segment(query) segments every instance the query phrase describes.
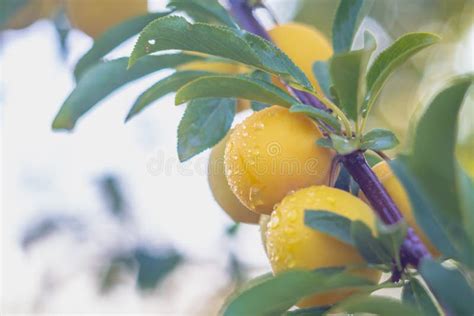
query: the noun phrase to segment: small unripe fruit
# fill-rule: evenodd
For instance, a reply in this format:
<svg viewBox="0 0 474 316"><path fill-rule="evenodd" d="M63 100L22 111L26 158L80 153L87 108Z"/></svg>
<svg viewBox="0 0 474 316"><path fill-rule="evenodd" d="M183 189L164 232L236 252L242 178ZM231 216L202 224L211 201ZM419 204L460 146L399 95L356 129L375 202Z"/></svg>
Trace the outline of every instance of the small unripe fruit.
<svg viewBox="0 0 474 316"><path fill-rule="evenodd" d="M438 257L440 253L433 245L426 236L421 228L417 225L408 195L401 183L393 173L388 163L384 161L381 161L372 168L374 172L399 209L408 225L414 229L416 233L427 247L430 252L434 257ZM359 196L368 203L366 196L360 190Z"/></svg>
<svg viewBox="0 0 474 316"><path fill-rule="evenodd" d="M346 217L352 220L359 220L365 223L374 231L375 227L375 218L373 212L369 206L358 198L345 191L325 186L312 186L300 190L286 196L276 208L267 224L266 231L266 243L267 253L273 270L275 274L294 268L311 270L321 268L365 264L364 260L353 246L349 245L321 232L316 231L305 225L304 220L305 209L326 210ZM302 300L297 305L301 307L307 307L333 304L352 294L355 290L333 291L322 294L317 294ZM368 279L374 282L378 282L381 275L378 270L365 268L351 271L355 275Z"/></svg>
<svg viewBox="0 0 474 316"><path fill-rule="evenodd" d="M289 23L276 26L269 31L269 36L278 47L304 72L317 92L321 93L321 90L317 82L313 72L313 64L317 61L326 61L332 56L333 52L332 47L328 40L317 30L310 26L298 23Z"/></svg>
<svg viewBox="0 0 474 316"><path fill-rule="evenodd" d="M72 25L87 34L93 38L97 38L110 28L130 18L141 15L146 14L148 7L148 0L67 0L67 13Z"/></svg>
<svg viewBox="0 0 474 316"><path fill-rule="evenodd" d="M250 209L261 214L269 214L273 210L273 206L291 191L314 184L325 184L328 180L333 154L330 150L318 146L315 142L323 136L315 123L305 115L290 112L286 108L279 106L273 106L254 113L233 129L227 144L224 161L227 180L232 190L242 203Z"/></svg>
<svg viewBox="0 0 474 316"><path fill-rule="evenodd" d="M220 206L234 221L239 222L253 224L257 224L259 220L259 215L251 211L243 205L231 191L227 182L224 170L224 154L226 143L228 137L226 137L215 146L213 148L210 155L208 167L208 181L213 195L216 201Z"/></svg>

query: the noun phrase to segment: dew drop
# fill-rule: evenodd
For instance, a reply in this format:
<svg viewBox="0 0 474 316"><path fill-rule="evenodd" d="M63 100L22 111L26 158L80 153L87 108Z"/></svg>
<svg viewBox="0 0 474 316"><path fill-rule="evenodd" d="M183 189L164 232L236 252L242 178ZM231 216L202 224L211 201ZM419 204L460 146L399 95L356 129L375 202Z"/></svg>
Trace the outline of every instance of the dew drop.
<svg viewBox="0 0 474 316"><path fill-rule="evenodd" d="M294 211L290 211L287 215L288 216L288 220L292 222L294 222L297 218L296 213Z"/></svg>
<svg viewBox="0 0 474 316"><path fill-rule="evenodd" d="M264 129L265 126L263 122L258 122L254 123L253 127L257 130L261 130Z"/></svg>
<svg viewBox="0 0 474 316"><path fill-rule="evenodd" d="M271 219L269 223L269 227L274 228L278 227L280 221L279 217L275 214L275 215L271 217Z"/></svg>
<svg viewBox="0 0 474 316"><path fill-rule="evenodd" d="M153 45L155 45L156 41L155 39L150 39L149 41L148 39L148 44Z"/></svg>

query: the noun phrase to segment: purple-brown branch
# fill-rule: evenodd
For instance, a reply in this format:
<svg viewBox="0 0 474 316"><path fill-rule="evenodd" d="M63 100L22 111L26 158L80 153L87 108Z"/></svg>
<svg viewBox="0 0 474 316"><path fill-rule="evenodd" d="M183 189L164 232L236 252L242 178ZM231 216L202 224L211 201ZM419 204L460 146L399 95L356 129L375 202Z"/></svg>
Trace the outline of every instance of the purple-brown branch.
<svg viewBox="0 0 474 316"><path fill-rule="evenodd" d="M341 157L342 162L348 171L364 193L378 215L383 222L388 225L397 224L403 217L398 208L370 167L361 151L357 151ZM253 8L248 4L247 0L228 0L230 5L231 12L241 27L246 30L269 40L271 39L263 26L258 22L253 13ZM401 247L400 256L403 266L409 264L415 267L418 266L422 258L431 256L424 245L415 233L412 228L409 228L405 239ZM290 88L297 98L303 103L308 104L320 109L328 110L317 98L305 92Z"/></svg>

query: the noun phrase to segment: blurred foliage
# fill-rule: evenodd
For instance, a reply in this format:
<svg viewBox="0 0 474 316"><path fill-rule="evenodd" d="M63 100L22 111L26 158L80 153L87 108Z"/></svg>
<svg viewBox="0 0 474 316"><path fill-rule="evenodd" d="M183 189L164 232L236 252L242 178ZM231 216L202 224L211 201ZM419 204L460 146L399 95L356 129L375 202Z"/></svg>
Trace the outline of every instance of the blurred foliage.
<svg viewBox="0 0 474 316"><path fill-rule="evenodd" d="M136 279L136 287L142 291L149 291L155 289L165 277L174 271L176 267L184 261L183 255L168 245L156 245L139 241L130 250L126 240L135 235L135 239L141 240L133 226L132 219L128 206L126 195L121 182L117 176L112 174L107 174L100 178L99 187L106 206L104 210L118 220L118 224L122 232L120 240L116 240L117 245L103 245L101 251L103 252L101 266L103 267L99 273L100 290L103 294L107 293L129 277L133 275ZM96 238L92 229L89 229L86 219L79 217L64 215L59 213L55 215L49 215L41 218L26 228L21 240L22 249L28 250L40 241L45 241L46 237L63 232L69 232L79 237ZM111 247L118 248L112 252L106 249Z"/></svg>
<svg viewBox="0 0 474 316"><path fill-rule="evenodd" d="M382 91L368 123L368 128L379 127L387 127L397 134L403 145L407 143L407 123L409 119L419 105L426 92L420 89L425 74L429 71L436 71L436 77L453 75L452 62L454 58L456 42L461 39L469 28L473 26L474 16L474 2L470 0L419 0L415 1L405 0L398 1L384 0L376 0L369 14L391 38L393 40L408 32L421 31L437 32L442 38L442 43L434 48L422 53L407 64L401 66L388 82L386 88ZM301 0L294 20L311 24L330 38L332 25L336 10L340 2L339 0ZM394 154L404 147L388 152ZM377 38L384 34L375 33ZM474 134L472 127L470 132ZM429 81L426 85L430 85Z"/></svg>
<svg viewBox="0 0 474 316"><path fill-rule="evenodd" d="M169 274L182 262L183 258L175 249L153 249L145 245L139 245L130 251L112 256L110 260L106 265L101 277L101 283L100 288L103 293L108 293L121 283L126 274L136 274L136 287L142 291L149 291L155 289L165 277Z"/></svg>
<svg viewBox="0 0 474 316"><path fill-rule="evenodd" d="M34 245L52 235L61 232L72 232L76 237L80 237L84 229L84 224L81 219L73 216L64 215L59 213L54 215L48 215L41 218L30 224L25 230L21 238L21 246L26 251L30 249Z"/></svg>
<svg viewBox="0 0 474 316"><path fill-rule="evenodd" d="M114 216L118 217L120 219L125 219L127 216L127 204L119 181L116 176L110 175L106 175L99 180L100 188L107 206L107 210Z"/></svg>
<svg viewBox="0 0 474 316"><path fill-rule="evenodd" d="M416 0L418 1L404 0L397 1L389 0L376 0L369 15L373 17L393 38L397 38L403 34L419 30L424 27L430 27L430 29L424 29L424 32L428 30L433 31L433 24L440 23L449 23L449 27L454 27L460 36L464 30L472 25L472 19L474 15L474 2L470 0ZM339 6L340 0L301 0L298 11L294 19L314 26L329 38L331 35L331 30L337 7Z"/></svg>

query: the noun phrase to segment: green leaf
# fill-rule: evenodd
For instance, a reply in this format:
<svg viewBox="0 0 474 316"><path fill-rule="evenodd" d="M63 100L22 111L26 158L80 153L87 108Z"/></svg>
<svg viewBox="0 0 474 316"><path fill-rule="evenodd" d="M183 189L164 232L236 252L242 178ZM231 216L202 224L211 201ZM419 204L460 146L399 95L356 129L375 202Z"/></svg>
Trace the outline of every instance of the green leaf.
<svg viewBox="0 0 474 316"><path fill-rule="evenodd" d="M292 310L285 313L284 316L323 316L330 308L330 306L323 306L321 307L317 307L301 309Z"/></svg>
<svg viewBox="0 0 474 316"><path fill-rule="evenodd" d="M290 112L297 113L301 113L305 114L314 119L320 120L333 128L337 131L341 131L341 126L337 118L332 115L326 111L316 108L312 106L300 103L296 103L291 106Z"/></svg>
<svg viewBox="0 0 474 316"><path fill-rule="evenodd" d="M80 58L74 69L74 75L77 82L80 78L88 68L100 62L102 58L114 49L127 40L138 34L144 27L157 18L168 15L171 12L160 12L156 13L151 13L129 19L109 29L94 41L92 48Z"/></svg>
<svg viewBox="0 0 474 316"><path fill-rule="evenodd" d="M201 99L190 102L187 107L182 119L179 124L178 131L178 156L181 162L185 161L216 144L226 135L230 128L235 114L236 102L234 99Z"/></svg>
<svg viewBox="0 0 474 316"><path fill-rule="evenodd" d="M429 33L409 33L399 38L389 47L382 52L375 60L367 73L366 82L367 91L364 102L361 108L361 116L366 117L370 111L372 105L375 101L387 79L395 70L399 66L418 52L425 48L437 43L440 39L437 35Z"/></svg>
<svg viewBox="0 0 474 316"><path fill-rule="evenodd" d="M465 276L460 271L453 269L449 269L430 259L424 259L421 263L419 270L421 275L435 296L440 302L443 307L448 309L451 315L474 315L474 289L469 284Z"/></svg>
<svg viewBox="0 0 474 316"><path fill-rule="evenodd" d="M55 118L52 125L53 129L64 129L69 130L73 129L78 119L87 112L94 106L114 91L128 83L162 69L169 68L173 68L181 64L201 59L200 57L179 53L156 56L148 56L139 62L133 69L127 70L127 66L128 58L122 58L98 64L87 70L82 77L75 88L63 103L61 108Z"/></svg>
<svg viewBox="0 0 474 316"><path fill-rule="evenodd" d="M9 20L15 16L21 9L30 3L30 1L35 1L33 0L0 0L0 29L2 29L6 26L8 26L8 24Z"/></svg>
<svg viewBox="0 0 474 316"><path fill-rule="evenodd" d="M331 139L329 138L321 138L316 141L316 143L317 145L324 148L328 148L333 149L333 144Z"/></svg>
<svg viewBox="0 0 474 316"><path fill-rule="evenodd" d="M362 21L369 11L375 0L352 0L350 1L341 1L336 13L336 16L333 24L332 33L333 48L336 54L350 51L354 37L357 32Z"/></svg>
<svg viewBox="0 0 474 316"><path fill-rule="evenodd" d="M375 166L377 164L383 160L382 158L377 155L367 152L363 154L365 155L366 160L367 162L371 168Z"/></svg>
<svg viewBox="0 0 474 316"><path fill-rule="evenodd" d="M213 73L202 71L178 71L167 77L159 81L142 93L135 102L128 114L125 120L126 121L130 120L133 117L155 101L161 98L170 93L175 92L183 86L188 83L194 80L203 76L212 74Z"/></svg>
<svg viewBox="0 0 474 316"><path fill-rule="evenodd" d="M414 306L426 316L432 316L441 315L438 309L432 299L428 291L416 278L413 278L403 286L402 293L402 302L406 304Z"/></svg>
<svg viewBox="0 0 474 316"><path fill-rule="evenodd" d="M384 247L389 253L391 257L395 259L395 261L401 269L400 253L400 249L402 244L405 239L407 233L408 227L405 221L403 220L391 225L386 225L379 221L377 226L378 234L378 239Z"/></svg>
<svg viewBox="0 0 474 316"><path fill-rule="evenodd" d="M304 221L305 225L315 230L328 235L335 238L340 241L350 245L353 243L351 236L351 220L346 217L339 215L329 211L321 210L305 210Z"/></svg>
<svg viewBox="0 0 474 316"><path fill-rule="evenodd" d="M336 134L331 134L330 136L334 149L341 155L346 155L355 151L359 148L359 143L358 145L357 140L353 139L350 140L342 136L340 136Z"/></svg>
<svg viewBox="0 0 474 316"><path fill-rule="evenodd" d="M136 248L133 254L133 260L138 264L137 281L138 287L142 290L152 290L156 288L160 282L164 280L165 277L175 270L178 265L182 263L183 259L182 255L173 249L162 251L151 250L142 246Z"/></svg>
<svg viewBox="0 0 474 316"><path fill-rule="evenodd" d="M195 20L201 22L207 22L215 20L221 23L230 27L238 29L239 28L228 13L226 9L220 5L218 1L214 0L172 0L168 2L168 7L185 12Z"/></svg>
<svg viewBox="0 0 474 316"><path fill-rule="evenodd" d="M331 81L331 77L329 71L329 65L327 61L316 61L313 65L313 72L322 90L326 97L331 97L331 93L330 88L332 84Z"/></svg>
<svg viewBox="0 0 474 316"><path fill-rule="evenodd" d="M459 191L459 200L461 205L461 209L463 216L463 221L466 232L470 239L472 244L474 244L474 230L471 228L474 227L474 208L472 207L474 204L474 181L461 167L457 167L457 176Z"/></svg>
<svg viewBox="0 0 474 316"><path fill-rule="evenodd" d="M374 38L370 33L366 32L365 35L365 45L364 49L337 54L332 57L330 63L330 72L332 81L336 89L341 108L349 117L355 121L357 120L359 104L362 102L365 85L364 79L366 72L366 70L370 57L376 48L376 42Z"/></svg>
<svg viewBox="0 0 474 316"><path fill-rule="evenodd" d="M375 151L391 149L397 146L400 143L394 133L389 130L385 129L373 129L364 135L362 141L361 145L361 149L369 149Z"/></svg>
<svg viewBox="0 0 474 316"><path fill-rule="evenodd" d="M449 226L444 223L440 217L435 211L435 206L423 189L421 184L410 170L409 170L407 158L406 156L399 156L397 159L390 162L390 166L402 184L409 196L417 224L421 227L423 231L436 246L445 256L454 258L458 257L458 251L455 246L457 243L456 236L452 236Z"/></svg>
<svg viewBox="0 0 474 316"><path fill-rule="evenodd" d="M266 277L256 282L251 286L244 289L231 296L223 309L222 314L226 316L236 316L249 315L256 316L281 315L302 298L313 294L325 292L332 290L344 288L364 287L372 285L369 280L350 275L344 272L342 268L325 268L312 271L293 270L281 273L274 277Z"/></svg>
<svg viewBox="0 0 474 316"><path fill-rule="evenodd" d="M454 80L436 95L419 121L414 138L412 153L407 157L402 157L392 164L395 172L408 192L417 222L430 239L445 256L455 258L473 267L474 261L473 245L470 241L465 229L470 230L473 226L465 226L464 221L470 218L465 218L459 198L459 194L462 190L458 186L458 169L454 152L457 135L457 126L458 114L466 93L472 82L472 77L464 76Z"/></svg>
<svg viewBox="0 0 474 316"><path fill-rule="evenodd" d="M385 264L383 263L392 264L392 257L390 254L381 242L381 241L374 237L369 227L364 223L360 221L353 221L351 227L351 237L354 243L362 257L368 262L372 264Z"/></svg>
<svg viewBox="0 0 474 316"><path fill-rule="evenodd" d="M238 98L251 100L269 104L275 104L288 107L297 102L297 100L281 89L272 84L265 81L248 77L237 75L213 75L197 79L185 85L177 91L175 102L178 105L189 101L195 99L212 97L215 98Z"/></svg>
<svg viewBox="0 0 474 316"><path fill-rule="evenodd" d="M267 82L271 83L271 76L267 73L262 71L256 70L249 75L253 78L254 78L266 81ZM251 101L250 103L252 111L259 111L266 108L271 106L271 104L268 104L256 101Z"/></svg>
<svg viewBox="0 0 474 316"><path fill-rule="evenodd" d="M335 184L334 187L345 191L350 192L350 187L351 177L349 173L345 167L341 164L340 167L339 174ZM320 138L317 143L322 139L330 141L329 142L329 148L332 148L332 143L330 139L324 138ZM326 146L321 146L324 147Z"/></svg>
<svg viewBox="0 0 474 316"><path fill-rule="evenodd" d="M254 111L259 111L271 106L271 105L264 103L256 101L251 101L251 109Z"/></svg>
<svg viewBox="0 0 474 316"><path fill-rule="evenodd" d="M423 316L417 309L409 305L404 304L398 300L392 298L379 296L356 296L350 298L335 306L331 311L334 312L341 312L343 311L349 314L370 314L384 316L398 316L402 315L419 316Z"/></svg>
<svg viewBox="0 0 474 316"><path fill-rule="evenodd" d="M156 20L149 24L141 33L131 54L129 64L130 68L139 58L158 51L177 50L192 51L230 59L282 77L294 84L312 90L311 85L304 74L283 52L270 42L247 32L227 27L200 23L191 24L181 17L173 16L168 16Z"/></svg>

